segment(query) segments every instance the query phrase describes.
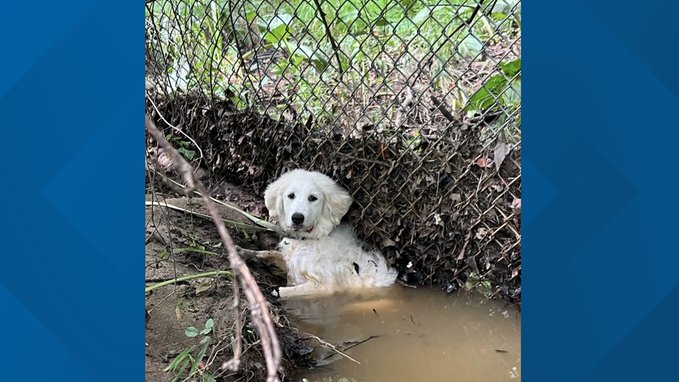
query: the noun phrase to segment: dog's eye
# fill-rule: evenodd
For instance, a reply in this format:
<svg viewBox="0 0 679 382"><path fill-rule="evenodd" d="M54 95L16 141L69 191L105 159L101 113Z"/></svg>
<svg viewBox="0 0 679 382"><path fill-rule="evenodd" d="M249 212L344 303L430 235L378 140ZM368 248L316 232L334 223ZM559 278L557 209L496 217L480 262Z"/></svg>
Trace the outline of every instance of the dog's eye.
<svg viewBox="0 0 679 382"><path fill-rule="evenodd" d="M317 200L317 197L313 195L312 195L308 197L308 199L311 203L312 202Z"/></svg>
<svg viewBox="0 0 679 382"><path fill-rule="evenodd" d="M290 199L294 199L295 198L295 194L293 193L289 193L287 197Z"/></svg>

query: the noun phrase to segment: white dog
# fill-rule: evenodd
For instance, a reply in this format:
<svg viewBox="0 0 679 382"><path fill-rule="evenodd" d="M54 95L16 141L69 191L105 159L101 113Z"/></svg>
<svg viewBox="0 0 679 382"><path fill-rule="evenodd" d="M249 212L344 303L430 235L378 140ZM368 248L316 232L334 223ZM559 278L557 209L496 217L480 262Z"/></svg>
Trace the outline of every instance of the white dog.
<svg viewBox="0 0 679 382"><path fill-rule="evenodd" d="M284 174L266 188L265 193L265 204L272 218L277 219L284 232L289 235L298 238L310 238L317 239L329 235L334 228L339 225L342 218L347 212L353 202L350 195L330 178L322 173L296 169Z"/></svg>
<svg viewBox="0 0 679 382"><path fill-rule="evenodd" d="M288 286L279 288L279 295L283 298L293 296L331 294L335 292L353 289L390 286L396 281L397 271L389 267L385 258L378 251L366 251L355 237L350 227L340 224L341 219L347 212L353 201L350 195L325 174L298 169L285 173L265 190L265 203L271 217L278 219L278 223L289 237L281 240L276 251L261 251L256 257L265 258L277 257L284 262L284 269L287 273Z"/></svg>

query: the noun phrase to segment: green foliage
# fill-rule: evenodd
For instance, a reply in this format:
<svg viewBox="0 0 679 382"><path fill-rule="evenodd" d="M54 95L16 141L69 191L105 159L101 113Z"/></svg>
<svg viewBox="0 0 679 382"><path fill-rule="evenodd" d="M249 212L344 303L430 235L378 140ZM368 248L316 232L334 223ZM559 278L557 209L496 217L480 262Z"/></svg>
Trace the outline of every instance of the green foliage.
<svg viewBox="0 0 679 382"><path fill-rule="evenodd" d="M511 61L500 64L500 73L493 76L475 93L471 97L466 110L484 111L493 108L503 106L511 108L516 107L520 104L521 85L521 78L520 74L521 68L521 59Z"/></svg>
<svg viewBox="0 0 679 382"><path fill-rule="evenodd" d="M170 142L176 147L178 152L184 156L189 162L196 156L196 151L192 150L191 147L192 143L182 136L178 136L173 134L169 134L166 138Z"/></svg>
<svg viewBox="0 0 679 382"><path fill-rule="evenodd" d="M173 91L201 90L204 94L227 95L240 108L245 108L258 98L251 93L274 83L279 91L289 95L292 107L299 112L327 114L341 108L343 97L354 97L362 92L371 93L382 84L391 87L393 79L387 75L375 77L375 73L387 74L396 67L407 75L421 66L421 62L429 62L435 75L431 85L448 87L452 83L459 84L447 71L455 62L480 57L484 46L499 43L498 35L507 36L515 33L520 22L516 0L499 0L494 7L477 13L471 27L458 28L471 17L476 4L463 0L326 0L320 1L326 23L313 0L250 0L243 2L228 0L158 0L147 4L147 17L152 15L153 33L149 38L166 47L165 51L151 53L163 56L161 62L170 62L166 70ZM505 80L493 77L469 98L470 89L451 93L458 97L452 104L467 105L466 110L487 110L499 103L514 105L520 98L520 77L514 72ZM259 57L273 51L284 52L283 57L262 61ZM181 147L180 151L188 160L196 156L190 147ZM339 80L345 86L333 89L327 82ZM515 69L502 67L504 73L512 73ZM335 51L331 36L340 50Z"/></svg>
<svg viewBox="0 0 679 382"><path fill-rule="evenodd" d="M202 363L213 340L211 336L215 327L214 320L211 318L206 321L204 328L201 330L192 326L185 328L185 335L190 338L194 338L201 335L202 337L197 346L192 346L184 350L178 355L173 360L163 371L174 373L172 381L174 382L191 378L196 378L203 382L210 382L215 381L214 377L204 369L204 365Z"/></svg>
<svg viewBox="0 0 679 382"><path fill-rule="evenodd" d="M493 292L492 283L488 280L482 277L474 272L470 272L467 276L467 279L464 286L466 291L476 290L482 294L487 297L491 296Z"/></svg>
<svg viewBox="0 0 679 382"><path fill-rule="evenodd" d="M185 334L186 336L191 338L195 337L199 334L199 330L196 328L192 326L185 328Z"/></svg>

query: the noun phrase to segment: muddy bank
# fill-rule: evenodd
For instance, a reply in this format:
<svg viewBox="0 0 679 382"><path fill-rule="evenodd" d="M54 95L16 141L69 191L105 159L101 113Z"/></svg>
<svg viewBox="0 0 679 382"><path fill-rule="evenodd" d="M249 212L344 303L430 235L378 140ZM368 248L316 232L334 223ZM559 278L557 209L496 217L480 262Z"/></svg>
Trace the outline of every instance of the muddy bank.
<svg viewBox="0 0 679 382"><path fill-rule="evenodd" d="M229 270L229 262L212 221L181 210L202 212L200 200L181 197L164 197L159 193L147 195L146 218L146 287L178 278L185 278L211 272L211 277L202 277L165 285L147 293L146 358L146 380L153 382L183 380L194 370L191 380L208 381L260 381L265 379L266 367L256 333L250 321L246 298L241 294L239 311L234 310L233 282ZM294 370L312 365L310 354L314 346L304 333L293 327L283 313L280 303L272 294L275 287L285 282L283 276L264 266L256 264L250 268L264 294L269 297L272 315L284 354L281 376L283 378ZM269 248L278 239L274 234L241 228L231 228L230 232L237 244L251 248ZM241 367L238 373L221 370L221 364L233 357L232 345L237 315L242 319L243 351ZM253 198L233 187L228 187L220 194L252 213L257 213L262 206ZM223 218L249 225L248 221L223 206L220 211ZM215 272L223 273L215 276Z"/></svg>

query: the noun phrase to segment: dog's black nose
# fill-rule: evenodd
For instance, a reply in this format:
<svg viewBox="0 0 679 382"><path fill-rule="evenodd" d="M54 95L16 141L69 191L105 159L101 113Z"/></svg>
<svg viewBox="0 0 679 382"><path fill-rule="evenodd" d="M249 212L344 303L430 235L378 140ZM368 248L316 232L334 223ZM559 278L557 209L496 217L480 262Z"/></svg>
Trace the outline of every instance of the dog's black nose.
<svg viewBox="0 0 679 382"><path fill-rule="evenodd" d="M293 224L298 225L302 224L304 221L304 215L300 213L294 213L291 218Z"/></svg>

